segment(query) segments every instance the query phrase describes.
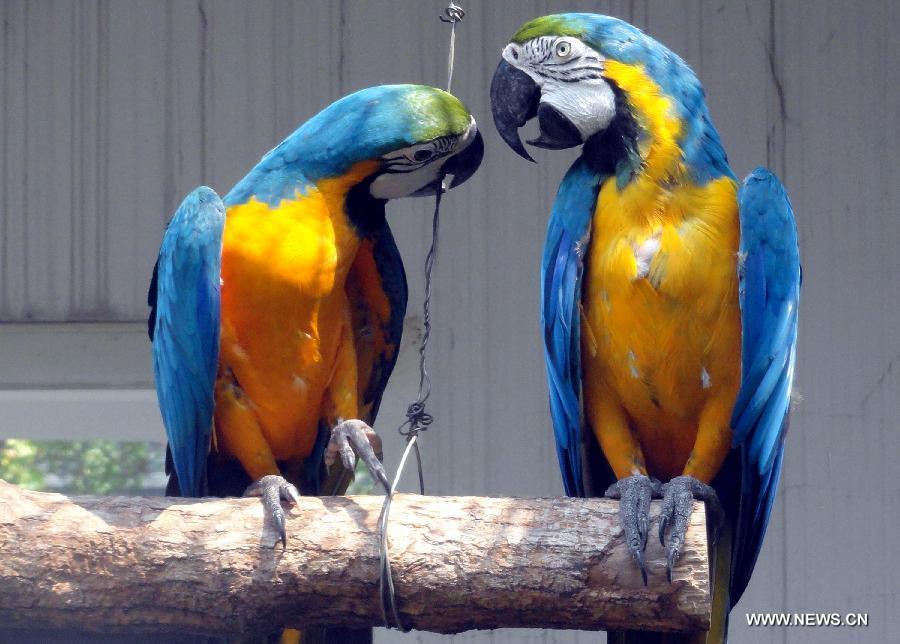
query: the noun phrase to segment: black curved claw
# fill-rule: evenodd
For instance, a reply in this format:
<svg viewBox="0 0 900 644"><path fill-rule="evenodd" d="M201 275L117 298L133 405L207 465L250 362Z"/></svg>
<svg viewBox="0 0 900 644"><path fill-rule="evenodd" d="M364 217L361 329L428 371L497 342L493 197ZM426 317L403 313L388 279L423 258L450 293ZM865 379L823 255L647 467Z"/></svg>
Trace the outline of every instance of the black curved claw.
<svg viewBox="0 0 900 644"><path fill-rule="evenodd" d="M672 572L675 564L680 554L680 550L675 540L673 540L672 545L667 551L667 579L669 583L672 583Z"/></svg>
<svg viewBox="0 0 900 644"><path fill-rule="evenodd" d="M606 496L615 499L620 499L620 520L629 549L640 570L644 586L648 584L647 572L643 553L646 548L649 530L649 510L651 498L658 496L659 490L658 483L643 475L636 475L619 480L606 490Z"/></svg>
<svg viewBox="0 0 900 644"><path fill-rule="evenodd" d="M300 496L296 487L279 475L266 475L248 486L244 493L244 497L255 496L261 497L266 512L272 520L279 535L284 549L286 549L286 530L284 510L281 505L281 500L290 501L298 505Z"/></svg>
<svg viewBox="0 0 900 644"><path fill-rule="evenodd" d="M694 500L705 501L713 528L714 542L717 538L724 516L718 497L713 488L690 476L677 476L661 487L664 501L660 516L659 538L661 543L667 550L667 574L670 584L672 580L672 572L683 547L685 535L689 524ZM671 528L667 545L665 538L666 529L671 522Z"/></svg>
<svg viewBox="0 0 900 644"><path fill-rule="evenodd" d="M373 429L361 420L351 419L339 423L332 431L330 442L326 454L326 464L330 464L334 459L335 452L339 455L344 468L353 472L356 462L356 454L361 458L369 470L374 480L378 481L384 488L386 492L390 492L390 484L386 472L372 443L377 437Z"/></svg>

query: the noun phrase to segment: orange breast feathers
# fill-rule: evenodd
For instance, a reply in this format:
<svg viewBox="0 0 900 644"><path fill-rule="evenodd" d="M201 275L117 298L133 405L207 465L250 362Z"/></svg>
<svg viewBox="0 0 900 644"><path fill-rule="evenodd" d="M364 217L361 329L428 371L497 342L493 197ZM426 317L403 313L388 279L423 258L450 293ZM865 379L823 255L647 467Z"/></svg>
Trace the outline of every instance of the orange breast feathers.
<svg viewBox="0 0 900 644"><path fill-rule="evenodd" d="M216 389L216 448L237 457L252 478L279 473L274 461L307 456L313 448L320 418L332 421L357 416L357 375L349 303L343 286L361 241L344 213L345 191L372 168L358 168L340 180L322 181L318 187L273 206L252 199L247 203L230 207L227 212L222 254L221 350Z"/></svg>
<svg viewBox="0 0 900 644"><path fill-rule="evenodd" d="M584 328L582 344L585 413L617 478L640 473L666 479L685 473L707 482L716 474L731 444L730 413L739 388L741 335L736 268L739 234L735 181L724 177L700 187L689 184L663 188L636 181L619 191L614 177L602 185L592 226L582 298Z"/></svg>

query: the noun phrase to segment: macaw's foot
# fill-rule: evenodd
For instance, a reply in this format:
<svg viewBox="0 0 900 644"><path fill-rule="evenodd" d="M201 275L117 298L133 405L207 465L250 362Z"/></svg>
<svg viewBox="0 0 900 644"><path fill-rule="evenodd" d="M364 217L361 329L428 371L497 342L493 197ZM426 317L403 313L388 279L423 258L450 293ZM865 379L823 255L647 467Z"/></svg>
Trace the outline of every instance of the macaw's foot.
<svg viewBox="0 0 900 644"><path fill-rule="evenodd" d="M724 516L718 496L713 488L690 476L677 476L662 486L663 500L663 507L660 514L659 533L660 542L667 550L667 570L669 582L672 582L672 570L680 554L689 522L694 500L704 501L706 504L708 521L712 527L713 543L716 541ZM667 544L665 539L666 529L671 523L671 528Z"/></svg>
<svg viewBox="0 0 900 644"><path fill-rule="evenodd" d="M324 458L326 466L330 468L339 455L344 468L353 472L356 462L356 454L362 459L374 479L380 483L389 494L390 488L390 483L379 457L381 453L381 440L373 429L363 421L355 419L340 422L332 431L330 441L327 447Z"/></svg>
<svg viewBox="0 0 900 644"><path fill-rule="evenodd" d="M286 536L284 511L281 505L281 500L292 501L298 505L300 496L296 487L279 475L267 475L248 486L244 493L244 497L255 496L261 497L266 512L271 518L279 534L284 549L286 549Z"/></svg>
<svg viewBox="0 0 900 644"><path fill-rule="evenodd" d="M646 546L649 529L649 510L651 498L658 498L660 493L659 482L642 475L635 475L617 481L606 490L605 496L609 498L620 499L620 520L630 552L638 564L645 587L647 583L647 575L644 557L644 550Z"/></svg>

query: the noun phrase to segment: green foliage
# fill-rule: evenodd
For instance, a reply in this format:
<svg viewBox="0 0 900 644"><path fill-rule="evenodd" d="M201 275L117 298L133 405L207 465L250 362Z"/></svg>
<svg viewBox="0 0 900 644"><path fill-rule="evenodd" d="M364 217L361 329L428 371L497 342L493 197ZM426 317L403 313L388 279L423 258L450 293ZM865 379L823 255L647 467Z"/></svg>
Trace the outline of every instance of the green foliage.
<svg viewBox="0 0 900 644"><path fill-rule="evenodd" d="M122 442L101 440L85 441L35 441L13 439L0 442L0 478L29 489L58 491L73 494L134 494L151 491L159 491L163 485L164 447L160 444L141 442Z"/></svg>
<svg viewBox="0 0 900 644"><path fill-rule="evenodd" d="M368 469L362 459L358 459L354 473L354 478L346 490L346 495L356 495L381 493L381 488L376 485Z"/></svg>
<svg viewBox="0 0 900 644"><path fill-rule="evenodd" d="M12 439L0 441L0 479L33 490L62 492L68 494L162 494L166 479L164 472L165 445L156 443L107 441L103 440L81 441L38 441ZM363 462L359 459L353 480L346 494L379 494L383 491L374 482Z"/></svg>

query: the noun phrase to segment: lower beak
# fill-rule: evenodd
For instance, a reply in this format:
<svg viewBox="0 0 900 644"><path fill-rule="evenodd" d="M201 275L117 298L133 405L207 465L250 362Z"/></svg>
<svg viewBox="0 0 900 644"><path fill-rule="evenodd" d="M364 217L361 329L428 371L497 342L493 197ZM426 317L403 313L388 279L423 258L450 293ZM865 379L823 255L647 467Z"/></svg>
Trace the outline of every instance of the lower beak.
<svg viewBox="0 0 900 644"><path fill-rule="evenodd" d="M539 147L550 149L565 149L579 145L583 142L581 134L572 122L554 106L542 102L538 108L538 120L540 127L540 137L528 141L529 144Z"/></svg>
<svg viewBox="0 0 900 644"><path fill-rule="evenodd" d="M534 161L525 148L518 134L518 129L537 114L540 97L540 90L537 84L524 72L514 67L505 60L501 61L493 77L490 91L491 107L495 125L500 135L512 149L525 159Z"/></svg>
<svg viewBox="0 0 900 644"><path fill-rule="evenodd" d="M484 152L484 143L480 132L476 130L473 140L460 152L450 157L443 165L438 179L409 195L413 197L430 196L457 187L473 176L480 166ZM446 176L452 176L452 180L447 183Z"/></svg>

